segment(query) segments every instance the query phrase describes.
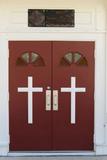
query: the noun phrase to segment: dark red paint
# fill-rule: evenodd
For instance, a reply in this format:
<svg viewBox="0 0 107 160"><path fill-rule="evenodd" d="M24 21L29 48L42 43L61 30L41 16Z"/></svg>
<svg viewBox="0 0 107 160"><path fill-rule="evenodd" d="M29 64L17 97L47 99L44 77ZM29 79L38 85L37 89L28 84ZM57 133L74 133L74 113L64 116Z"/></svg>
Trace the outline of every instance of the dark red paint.
<svg viewBox="0 0 107 160"><path fill-rule="evenodd" d="M54 42L53 45L53 88L59 90L59 111L57 112L53 112L53 149L56 150L93 150L93 146L94 124L94 42ZM70 77L76 77L77 82L76 83L76 87L86 87L86 93L76 93L76 124L70 124L70 93L61 93L60 90L61 87L70 87ZM88 66L80 66L73 64L70 66L63 66L59 65L59 63L60 59L68 52L78 52L82 54L86 58L88 62Z"/></svg>
<svg viewBox="0 0 107 160"><path fill-rule="evenodd" d="M66 150L70 151L75 150L93 150L94 119L94 42L67 42L35 41L10 41L9 44L10 55L9 62L9 68L10 76L9 80L10 104L9 110L10 116L10 151L31 151ZM33 102L34 122L32 126L27 123L27 111L28 103L27 105L28 98L27 93L18 93L17 90L18 87L27 87L27 76L33 76L33 86L43 87L44 91L43 93L33 93ZM87 91L86 93L76 93L76 124L72 125L70 122L70 93L61 93L60 90L61 87L70 87L70 76L75 76L77 80L76 87L86 87ZM32 65L24 66L17 66L16 63L17 59L20 55L26 51L39 53L45 62L45 66L37 67ZM75 52L79 52L84 55L88 62L88 66L78 66L74 64L70 66L61 66L60 62L65 53L70 51ZM59 90L59 111L45 111L45 93L47 86L51 86L51 90Z"/></svg>

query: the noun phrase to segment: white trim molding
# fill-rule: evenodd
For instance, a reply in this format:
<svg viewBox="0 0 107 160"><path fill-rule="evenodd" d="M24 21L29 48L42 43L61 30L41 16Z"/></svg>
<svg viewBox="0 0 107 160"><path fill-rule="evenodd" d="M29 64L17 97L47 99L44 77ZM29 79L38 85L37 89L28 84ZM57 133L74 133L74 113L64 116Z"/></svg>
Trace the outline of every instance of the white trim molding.
<svg viewBox="0 0 107 160"><path fill-rule="evenodd" d="M0 143L0 156L4 156L8 154L7 153L9 152L9 142L8 141L4 142L5 141L1 142Z"/></svg>
<svg viewBox="0 0 107 160"><path fill-rule="evenodd" d="M6 155L8 153L9 149L9 107L8 109L9 105L9 101L8 84L8 40L6 39L6 35L2 34L0 36L0 91L1 89L0 96L0 155Z"/></svg>
<svg viewBox="0 0 107 160"><path fill-rule="evenodd" d="M105 32L95 32L90 33L82 32L77 32L73 33L29 33L5 33L0 35L0 87L2 92L0 92L0 145L0 155L4 154L7 155L12 155L7 153L9 153L9 109L8 111L9 106L8 97L7 99L9 86L8 83L9 76L8 65L9 67L8 60L9 51L8 48L8 41L95 41L95 93L94 95L95 99L94 108L95 106L94 123L94 154L98 154L100 148L100 153L103 154L107 154L107 144L105 136L107 133L105 129L105 119L104 114L105 116L106 102L106 94L105 96L106 88L106 79L105 81L106 73L106 55ZM72 154L78 155L78 151ZM6 142L5 148L4 146L5 145L1 142ZM82 155L83 152L79 153ZM36 153L35 151L35 155L37 155ZM63 155L67 155L65 154L63 153ZM54 155L57 155L57 151L56 154ZM87 155L90 155L90 151L89 154ZM27 152L26 155L28 155Z"/></svg>

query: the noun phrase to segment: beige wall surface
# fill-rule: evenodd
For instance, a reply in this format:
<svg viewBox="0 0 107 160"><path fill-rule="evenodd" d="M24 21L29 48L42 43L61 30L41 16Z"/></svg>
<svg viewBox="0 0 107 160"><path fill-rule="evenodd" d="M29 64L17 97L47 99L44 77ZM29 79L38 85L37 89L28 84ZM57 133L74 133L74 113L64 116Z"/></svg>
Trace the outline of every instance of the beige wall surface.
<svg viewBox="0 0 107 160"><path fill-rule="evenodd" d="M87 29L85 30L92 29L96 30L96 28L102 28L104 31L105 26L106 12L107 0L0 0L0 32L4 32L7 31L9 32L14 30L19 32L22 31L28 31L27 24L27 13L28 9L75 9L76 15L76 29L78 29L82 28L82 30Z"/></svg>
<svg viewBox="0 0 107 160"><path fill-rule="evenodd" d="M31 6L35 8L38 7L43 8L47 7L45 8L66 8L81 7L81 8L88 7L95 7L102 4L106 3L106 0L0 0L0 5L4 5L6 8L11 7L20 6L21 8L24 7L22 8L26 7L30 7Z"/></svg>

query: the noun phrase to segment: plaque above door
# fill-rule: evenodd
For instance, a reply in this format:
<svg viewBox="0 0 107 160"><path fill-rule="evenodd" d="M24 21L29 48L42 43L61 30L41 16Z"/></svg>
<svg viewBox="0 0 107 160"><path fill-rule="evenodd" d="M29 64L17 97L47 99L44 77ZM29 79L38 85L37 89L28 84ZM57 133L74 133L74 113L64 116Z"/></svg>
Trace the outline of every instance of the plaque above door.
<svg viewBox="0 0 107 160"><path fill-rule="evenodd" d="M31 27L74 27L75 15L75 10L71 9L73 10L57 10L51 9L53 10L37 9L29 9L28 12L28 26Z"/></svg>

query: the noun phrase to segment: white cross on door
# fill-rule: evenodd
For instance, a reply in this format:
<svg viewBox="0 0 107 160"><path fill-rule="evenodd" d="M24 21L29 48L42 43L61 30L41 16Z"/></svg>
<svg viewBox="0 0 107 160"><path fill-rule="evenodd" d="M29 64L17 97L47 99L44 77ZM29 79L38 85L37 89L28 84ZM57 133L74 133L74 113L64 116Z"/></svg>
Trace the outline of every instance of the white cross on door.
<svg viewBox="0 0 107 160"><path fill-rule="evenodd" d="M70 92L71 94L71 123L74 124L76 123L76 110L75 112L76 108L76 92L86 92L86 88L76 88L76 77L71 77L71 88L65 88L67 87L61 88L61 92Z"/></svg>
<svg viewBox="0 0 107 160"><path fill-rule="evenodd" d="M33 122L33 92L43 92L43 88L41 87L32 87L33 85L33 80L32 76L28 76L28 87L20 87L18 88L18 92L27 92L28 94L28 124L32 124Z"/></svg>

